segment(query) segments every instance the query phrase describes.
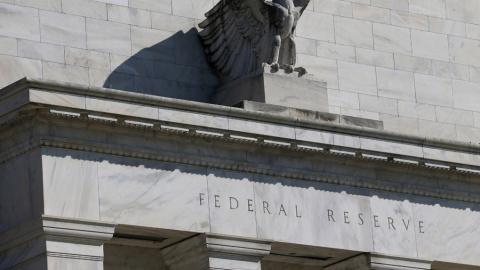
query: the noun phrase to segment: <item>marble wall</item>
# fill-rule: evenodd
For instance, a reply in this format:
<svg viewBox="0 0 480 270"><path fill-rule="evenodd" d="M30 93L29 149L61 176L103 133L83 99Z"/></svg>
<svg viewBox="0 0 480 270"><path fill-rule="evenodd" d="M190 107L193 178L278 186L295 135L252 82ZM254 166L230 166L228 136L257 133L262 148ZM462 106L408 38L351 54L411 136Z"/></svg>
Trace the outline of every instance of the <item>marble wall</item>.
<svg viewBox="0 0 480 270"><path fill-rule="evenodd" d="M197 166L110 156L99 154L86 157L74 151L49 150L44 152L45 190L45 210L47 215L60 215L74 217L88 217L121 224L195 232L204 232L272 240L281 242L378 253L409 257L478 265L480 261L476 249L480 235L476 224L480 223L480 209L477 205L410 195L391 193L324 183ZM319 171L308 166L309 160L302 159L304 164L294 164L306 170ZM80 175L80 177L67 178L67 172L61 167L68 161L68 174ZM105 246L106 253L122 248ZM81 199L90 197L91 206ZM411 176L417 181L425 181L422 177ZM139 262L129 262L132 258L124 257L126 264ZM58 187L54 191L49 187Z"/></svg>
<svg viewBox="0 0 480 270"><path fill-rule="evenodd" d="M385 129L419 135L476 143L480 142L480 111L478 104L480 97L480 22L476 16L480 11L480 5L474 0L387 0L313 0L301 20L296 33L299 64L306 67L317 79L328 82L329 112L384 121ZM206 101L219 83L206 62L197 34L197 25L217 0L0 0L0 88L25 76L72 82L200 101Z"/></svg>

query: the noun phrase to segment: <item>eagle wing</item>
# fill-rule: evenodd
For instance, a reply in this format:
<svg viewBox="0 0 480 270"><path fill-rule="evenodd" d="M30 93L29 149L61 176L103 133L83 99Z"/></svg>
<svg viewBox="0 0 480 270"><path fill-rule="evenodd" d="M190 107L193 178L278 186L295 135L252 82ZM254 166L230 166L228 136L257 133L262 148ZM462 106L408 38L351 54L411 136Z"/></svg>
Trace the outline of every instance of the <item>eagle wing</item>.
<svg viewBox="0 0 480 270"><path fill-rule="evenodd" d="M270 23L271 18L270 13L271 4L262 0L222 0L211 10L205 14L207 18L199 26L203 29L199 34L203 41L207 57L212 66L218 71L231 79L235 79L250 73L261 67L262 63L268 61L270 55L262 49L269 40L271 24Z"/></svg>

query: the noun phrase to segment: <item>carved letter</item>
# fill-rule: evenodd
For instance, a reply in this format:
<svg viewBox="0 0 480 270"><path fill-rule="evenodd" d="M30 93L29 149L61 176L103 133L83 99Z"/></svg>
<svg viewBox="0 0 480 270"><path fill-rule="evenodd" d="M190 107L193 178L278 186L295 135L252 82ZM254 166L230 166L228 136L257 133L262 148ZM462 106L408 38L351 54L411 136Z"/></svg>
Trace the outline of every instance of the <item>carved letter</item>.
<svg viewBox="0 0 480 270"><path fill-rule="evenodd" d="M333 221L334 223L335 221L335 220L333 216L333 211L329 209L328 210L328 221L330 221L330 217Z"/></svg>
<svg viewBox="0 0 480 270"><path fill-rule="evenodd" d="M232 197L230 197L230 209L237 209L238 207L238 200L236 198ZM236 205L234 208L232 205L232 199L235 201Z"/></svg>
<svg viewBox="0 0 480 270"><path fill-rule="evenodd" d="M247 200L248 202L248 211L254 212L252 211L254 211L252 207L253 207L253 202L252 204L253 200L249 199Z"/></svg>
<svg viewBox="0 0 480 270"><path fill-rule="evenodd" d="M202 201L204 200L202 196L205 194L201 193L199 194L200 200L200 205L202 205Z"/></svg>
<svg viewBox="0 0 480 270"><path fill-rule="evenodd" d="M268 202L264 201L263 202L263 206L264 212L265 214L265 210L270 214L271 214L269 210L268 209L269 205Z"/></svg>
<svg viewBox="0 0 480 270"><path fill-rule="evenodd" d="M419 221L419 231L420 233L424 233L426 232L422 230L423 228L423 221Z"/></svg>
<svg viewBox="0 0 480 270"><path fill-rule="evenodd" d="M280 211L279 212L279 216L281 212L284 212L284 215L287 216L287 212L286 214L284 207L283 208L283 204L281 204Z"/></svg>
<svg viewBox="0 0 480 270"><path fill-rule="evenodd" d="M374 216L374 226L376 227L380 227L378 224L378 216L374 215L373 218Z"/></svg>
<svg viewBox="0 0 480 270"><path fill-rule="evenodd" d="M221 196L217 195L214 195L215 201L215 207L220 208L220 205L218 204L219 202L218 198Z"/></svg>
<svg viewBox="0 0 480 270"><path fill-rule="evenodd" d="M394 221L393 218L388 217L389 228L390 230L390 226L393 227L394 230L396 230L396 229L393 224Z"/></svg>
<svg viewBox="0 0 480 270"><path fill-rule="evenodd" d="M299 215L298 211L298 207L299 206L295 205L296 213L296 217L300 218L303 216Z"/></svg>
<svg viewBox="0 0 480 270"><path fill-rule="evenodd" d="M344 223L349 224L351 223L348 221L348 212L344 212Z"/></svg>
<svg viewBox="0 0 480 270"><path fill-rule="evenodd" d="M408 231L408 227L409 227L410 220L408 220L408 221L405 225L405 221L406 220L402 219L404 225L407 231Z"/></svg>
<svg viewBox="0 0 480 270"><path fill-rule="evenodd" d="M359 225L363 225L364 223L363 218L362 220L362 215L364 214L360 213L359 214L358 216L361 222L361 224L359 221Z"/></svg>

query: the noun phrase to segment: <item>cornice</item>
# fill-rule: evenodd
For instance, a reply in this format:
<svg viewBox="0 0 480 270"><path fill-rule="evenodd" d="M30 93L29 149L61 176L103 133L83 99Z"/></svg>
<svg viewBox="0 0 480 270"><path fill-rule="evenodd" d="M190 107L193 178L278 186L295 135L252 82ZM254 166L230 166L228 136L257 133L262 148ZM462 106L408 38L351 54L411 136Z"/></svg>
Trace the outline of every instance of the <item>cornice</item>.
<svg viewBox="0 0 480 270"><path fill-rule="evenodd" d="M458 192L448 192L439 190L435 188L427 188L415 186L408 186L387 182L374 181L357 177L350 177L293 169L284 169L272 168L255 164L235 161L205 159L172 153L159 153L152 150L140 150L126 147L116 148L109 144L93 144L71 139L42 136L38 136L0 157L0 164L31 151L45 147L87 152L171 163L247 173L317 182L371 190L382 191L463 202L480 204L480 197ZM58 120L79 121L92 124L107 125L112 128L131 130L141 130L145 132L154 132L168 136L174 135L179 138L190 138L205 139L209 141L216 141L234 145L245 145L270 150L278 150L300 154L305 154L332 159L369 163L377 167L386 167L404 169L416 169L431 172L436 174L455 175L479 175L478 173L430 166L419 163L413 163L390 160L383 157L366 157L356 152L336 152L327 148L314 149L299 147L294 143L289 145L272 142L265 142L262 138L242 139L233 137L229 134L217 135L199 133L194 129L189 129L186 125L184 130L172 129L158 125L152 126L109 121L84 117L80 117L55 113L42 113L28 117L24 115L10 121L10 125L37 117L42 117L46 119Z"/></svg>

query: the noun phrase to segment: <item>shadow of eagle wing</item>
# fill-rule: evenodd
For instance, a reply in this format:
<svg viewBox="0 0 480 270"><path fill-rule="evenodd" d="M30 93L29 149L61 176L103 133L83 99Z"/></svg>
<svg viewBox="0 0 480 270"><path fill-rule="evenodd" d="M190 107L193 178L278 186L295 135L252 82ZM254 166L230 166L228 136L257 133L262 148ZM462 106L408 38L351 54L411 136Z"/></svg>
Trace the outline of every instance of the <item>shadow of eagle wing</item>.
<svg viewBox="0 0 480 270"><path fill-rule="evenodd" d="M206 14L206 19L198 26L203 29L199 34L203 41L205 47L205 51L208 60L215 69L223 74L233 79L237 78L252 72L259 68L268 56L266 55L265 50L271 50L264 45L269 41L270 25L270 4L261 0L221 0L215 7Z"/></svg>

